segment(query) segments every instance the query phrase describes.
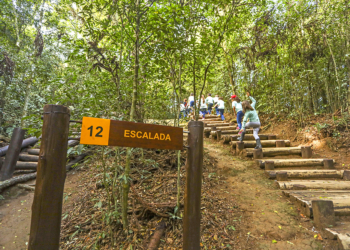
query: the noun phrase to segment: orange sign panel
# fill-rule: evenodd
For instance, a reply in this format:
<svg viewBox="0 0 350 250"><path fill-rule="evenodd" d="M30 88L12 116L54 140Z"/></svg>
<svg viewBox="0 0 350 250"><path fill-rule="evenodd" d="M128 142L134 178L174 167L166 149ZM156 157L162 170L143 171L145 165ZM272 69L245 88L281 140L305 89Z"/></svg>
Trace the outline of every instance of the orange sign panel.
<svg viewBox="0 0 350 250"><path fill-rule="evenodd" d="M176 127L158 125L120 121L84 117L82 126L81 139L80 143L83 144L106 145L113 146L134 147L145 148L166 149L181 150L183 147L183 129ZM102 128L101 137L96 138L96 133L101 130ZM105 137L104 131L108 131L109 135ZM83 123L86 122L86 125Z"/></svg>
<svg viewBox="0 0 350 250"><path fill-rule="evenodd" d="M111 120L107 119L94 118L88 117L83 117L82 124L81 135L80 144L101 145L108 145L109 139L110 130L110 126Z"/></svg>

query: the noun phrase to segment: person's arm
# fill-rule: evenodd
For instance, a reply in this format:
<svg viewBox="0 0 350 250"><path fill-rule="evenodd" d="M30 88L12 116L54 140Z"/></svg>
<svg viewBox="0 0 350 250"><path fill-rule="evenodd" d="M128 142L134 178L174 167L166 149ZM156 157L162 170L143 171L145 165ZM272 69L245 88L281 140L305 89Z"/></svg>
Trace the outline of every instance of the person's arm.
<svg viewBox="0 0 350 250"><path fill-rule="evenodd" d="M256 101L252 96L249 96L249 97L252 102L251 106L255 109Z"/></svg>
<svg viewBox="0 0 350 250"><path fill-rule="evenodd" d="M233 107L233 111L236 116L236 109L234 105Z"/></svg>

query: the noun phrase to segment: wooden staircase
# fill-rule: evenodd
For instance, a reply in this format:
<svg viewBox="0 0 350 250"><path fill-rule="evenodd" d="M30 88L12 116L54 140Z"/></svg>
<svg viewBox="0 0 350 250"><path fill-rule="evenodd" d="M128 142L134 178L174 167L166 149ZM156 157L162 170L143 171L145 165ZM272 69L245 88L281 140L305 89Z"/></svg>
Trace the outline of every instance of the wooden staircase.
<svg viewBox="0 0 350 250"><path fill-rule="evenodd" d="M335 162L333 159L320 158L313 158L312 148L307 146L291 147L290 140L277 139L277 135L263 134L259 134L263 148L259 150L254 149L256 143L251 130L246 131L244 142L238 142L239 135L236 124L221 122L210 122L205 120L204 137L230 145L231 150L234 154L254 159L256 166L264 170L267 178L275 180L276 186L281 189L283 194L287 197L300 209L302 214L314 219L315 224L319 228L324 228L327 233L327 237L338 240L340 249L350 249L350 222L339 222L341 217L350 215L350 170L339 170L334 168Z"/></svg>

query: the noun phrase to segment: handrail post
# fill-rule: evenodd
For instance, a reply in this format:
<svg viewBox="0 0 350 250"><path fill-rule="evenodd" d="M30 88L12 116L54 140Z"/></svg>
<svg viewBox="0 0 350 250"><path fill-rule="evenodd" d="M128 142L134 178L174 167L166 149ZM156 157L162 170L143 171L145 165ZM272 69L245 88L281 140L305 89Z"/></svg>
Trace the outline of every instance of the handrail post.
<svg viewBox="0 0 350 250"><path fill-rule="evenodd" d="M186 169L186 182L184 202L184 211L183 226L184 230L183 237L183 250L200 250L200 227L201 213L200 209L201 199L202 170L203 164L203 138L204 124L200 121L191 121L188 125L189 132L188 139L188 151Z"/></svg>
<svg viewBox="0 0 350 250"><path fill-rule="evenodd" d="M42 136L37 173L37 177L34 198L32 208L32 212L29 243L28 250L35 250L42 249L49 250L59 250L61 220L63 197L64 185L66 174L67 139L68 137L70 112L67 107L60 105L45 105L44 110L44 117L42 131Z"/></svg>
<svg viewBox="0 0 350 250"><path fill-rule="evenodd" d="M11 137L11 139L2 167L0 167L1 171L0 172L0 181L4 181L11 178L12 177L15 170L16 164L19 158L19 153L20 155L21 148L25 133L25 130L24 130L20 128L15 128Z"/></svg>

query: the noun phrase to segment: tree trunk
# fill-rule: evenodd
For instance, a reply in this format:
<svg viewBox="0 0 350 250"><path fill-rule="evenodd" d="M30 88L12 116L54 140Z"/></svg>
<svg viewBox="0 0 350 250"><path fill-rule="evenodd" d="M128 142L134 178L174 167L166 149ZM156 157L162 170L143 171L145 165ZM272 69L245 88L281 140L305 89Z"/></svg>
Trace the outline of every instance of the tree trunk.
<svg viewBox="0 0 350 250"><path fill-rule="evenodd" d="M135 39L135 55L134 76L133 87L132 104L130 112L130 117L129 121L133 122L136 110L137 94L137 89L139 78L138 79L139 63L139 37L140 19L141 15L140 10L140 0L136 0L136 16ZM130 186L129 177L130 179L130 165L132 153L132 150L129 146L126 153L126 163L124 173L123 193L122 198L122 216L123 228L126 229L128 228L128 220L127 216L128 204L128 197Z"/></svg>

